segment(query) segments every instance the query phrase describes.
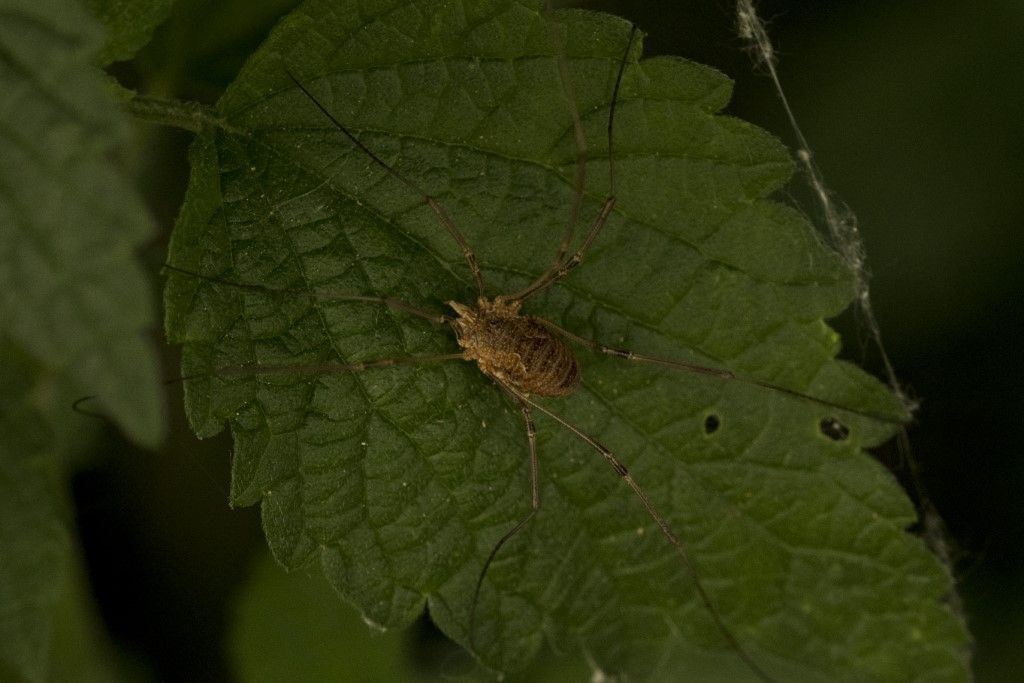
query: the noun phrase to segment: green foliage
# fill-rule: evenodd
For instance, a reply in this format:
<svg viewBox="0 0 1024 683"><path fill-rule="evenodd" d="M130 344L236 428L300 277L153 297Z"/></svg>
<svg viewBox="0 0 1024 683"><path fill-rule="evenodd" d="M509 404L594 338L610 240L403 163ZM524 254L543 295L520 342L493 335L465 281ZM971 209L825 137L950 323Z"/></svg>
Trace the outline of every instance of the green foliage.
<svg viewBox="0 0 1024 683"><path fill-rule="evenodd" d="M533 3L382 2L308 3L281 22L217 105L226 125L201 134L192 148L192 179L172 243L171 263L222 282L172 274L166 292L168 337L183 346L187 412L200 437L230 427L235 440L231 495L234 505L260 503L267 540L278 562L292 569L319 563L330 583L376 625L407 626L427 605L438 626L465 645L473 585L489 549L529 508L528 457L522 420L493 384L465 363L353 373L254 373L256 367L369 360L456 351L451 334L398 311L330 298L334 295L389 295L438 312L448 300L471 302L475 293L460 253L421 199L354 148L290 82L287 68L369 147L443 203L478 253L491 296L523 286L550 264L572 204L576 151L549 23ZM779 679L965 679L966 631L942 600L952 587L947 573L907 529L914 509L889 474L863 451L893 434L890 425L839 412L851 435L838 443L821 434L819 422L837 411L763 388L582 354L583 386L575 395L546 404L614 449L684 541L725 621L756 660ZM847 306L852 292L844 268L797 212L768 198L788 180L792 164L779 142L750 124L717 114L730 98L729 80L709 69L673 57L639 61L639 42L629 57L615 124L616 208L581 269L528 304L528 311L607 344L729 369L861 410L902 414L882 385L836 358L840 341L824 322ZM501 553L484 581L474 638L481 658L495 669L522 669L547 638L561 649L581 649L603 672L658 679L734 680L751 674L722 640L665 538L598 454L550 420L539 418L542 512ZM572 90L591 148L583 216L595 217L609 183L605 133L612 85L630 29L621 19L567 12L560 21ZM702 429L708 414L721 421L713 435Z"/></svg>
<svg viewBox="0 0 1024 683"><path fill-rule="evenodd" d="M113 662L91 606L87 582L75 558L64 486L65 472L75 453L76 442L88 441L93 426L68 415L71 398L61 388L59 379L47 374L24 353L8 343L0 342L0 453L0 680L33 682L54 680L99 681L114 680Z"/></svg>
<svg viewBox="0 0 1024 683"><path fill-rule="evenodd" d="M450 642L436 634L431 634L420 624L408 630L383 632L370 628L349 605L339 602L337 594L318 570L286 573L268 556L259 556L235 600L230 641L234 674L245 683L300 680L306 683L321 681L404 682L470 679L473 668L466 655ZM552 683L586 679L590 671L585 664L567 657L558 658L548 655L520 675L506 678L512 682Z"/></svg>
<svg viewBox="0 0 1024 683"><path fill-rule="evenodd" d="M127 118L117 110L100 74L90 63L101 43L100 29L74 1L3 0L0 4L0 89L5 95L0 116L0 321L0 334L31 354L80 394L97 394L98 404L132 439L151 446L160 440L164 426L155 359L143 336L153 319L149 291L131 250L150 235L153 227L143 205L111 156L128 137Z"/></svg>
<svg viewBox="0 0 1024 683"><path fill-rule="evenodd" d="M0 121L0 379L0 679L33 681L54 680L72 672L78 681L107 679L101 635L97 635L81 580L76 582L75 560L70 539L64 477L96 427L71 411L71 401L88 392L103 396L92 408L106 410L130 436L142 443L155 444L165 429L154 357L142 334L152 325L150 293L131 251L152 231L147 212L112 157L127 138L126 117L116 109L101 73L92 66L101 41L100 29L74 1L27 2L7 0L0 3L0 91L4 92Z"/></svg>
<svg viewBox="0 0 1024 683"><path fill-rule="evenodd" d="M88 9L104 26L108 33L106 43L96 58L101 65L130 58L149 41L155 28L166 19L172 8L173 0L84 0Z"/></svg>
<svg viewBox="0 0 1024 683"><path fill-rule="evenodd" d="M268 558L257 563L241 594L236 609L231 641L236 671L240 679L249 683L277 681L331 682L342 681L388 682L413 679L413 670L403 659L403 642L400 634L371 632L359 618L355 611L339 603L337 596L321 575L313 576L302 572L286 574Z"/></svg>
<svg viewBox="0 0 1024 683"><path fill-rule="evenodd" d="M58 600L68 562L69 542L58 507L58 481L56 465L50 451L52 435L44 415L32 402L33 379L30 373L9 348L4 348L4 362L0 367L0 559L0 665L5 664L26 680L45 680L48 667L53 608Z"/></svg>

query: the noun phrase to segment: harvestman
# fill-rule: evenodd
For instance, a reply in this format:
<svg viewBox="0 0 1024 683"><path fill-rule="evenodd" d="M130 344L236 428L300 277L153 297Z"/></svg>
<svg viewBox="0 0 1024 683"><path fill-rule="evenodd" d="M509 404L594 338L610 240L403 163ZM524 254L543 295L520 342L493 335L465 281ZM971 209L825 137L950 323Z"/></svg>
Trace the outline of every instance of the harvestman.
<svg viewBox="0 0 1024 683"><path fill-rule="evenodd" d="M413 192L419 194L460 249L474 281L478 299L474 305L447 301L455 316L426 311L394 298L366 296L338 296L331 299L384 305L453 329L461 353L381 359L347 364L335 363L220 369L217 374L342 373L403 364L418 364L456 360L475 362L482 373L497 384L519 408L526 428L530 458L530 511L498 540L487 557L475 583L469 620L470 647L475 649L474 630L477 602L486 573L502 547L532 519L540 509L539 469L533 411L542 412L601 454L617 475L628 485L669 542L695 585L695 590L724 640L753 673L764 680L773 680L739 643L709 596L681 541L624 465L609 448L535 399L568 396L579 386L581 374L571 343L601 354L754 385L826 406L890 422L884 415L853 409L770 383L737 375L727 370L640 354L629 350L613 348L569 332L549 320L520 313L523 302L571 274L582 261L611 214L616 202L613 145L613 125L619 90L637 29L633 26L617 71L609 107L607 134L609 173L608 194L579 247L570 256L585 190L588 147L579 113L574 100L567 64L561 50L556 53L559 75L569 106L575 138L577 157L570 219L550 267L527 286L516 292L488 298L483 275L472 248L445 208L417 184L388 164L345 127L290 71L288 75L295 85L355 147ZM832 417L822 421L822 430L837 439L844 438L845 427ZM210 280L219 281L168 264L170 270ZM252 289L266 289L257 285L225 283ZM556 42L560 40L556 26L551 29Z"/></svg>

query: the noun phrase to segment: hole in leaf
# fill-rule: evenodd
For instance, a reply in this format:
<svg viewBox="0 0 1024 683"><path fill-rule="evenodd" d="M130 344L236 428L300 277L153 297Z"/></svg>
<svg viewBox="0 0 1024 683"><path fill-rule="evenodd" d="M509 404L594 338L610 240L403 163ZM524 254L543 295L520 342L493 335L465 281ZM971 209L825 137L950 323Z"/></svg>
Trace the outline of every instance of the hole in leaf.
<svg viewBox="0 0 1024 683"><path fill-rule="evenodd" d="M713 434L719 429L720 421L717 415L711 414L706 417L704 423L704 430L706 434Z"/></svg>
<svg viewBox="0 0 1024 683"><path fill-rule="evenodd" d="M820 430L823 435L835 441L842 441L848 438L850 431L848 427L833 417L829 417L821 420L820 425Z"/></svg>

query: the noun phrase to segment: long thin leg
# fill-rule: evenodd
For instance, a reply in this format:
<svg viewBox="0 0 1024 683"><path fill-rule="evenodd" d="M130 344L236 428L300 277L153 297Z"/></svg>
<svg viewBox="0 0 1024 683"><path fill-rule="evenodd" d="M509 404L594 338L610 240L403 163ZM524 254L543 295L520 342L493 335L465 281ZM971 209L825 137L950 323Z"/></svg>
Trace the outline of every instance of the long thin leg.
<svg viewBox="0 0 1024 683"><path fill-rule="evenodd" d="M500 385L514 398L520 407L526 427L530 454L531 494L531 509L529 513L501 537L491 550L482 567L475 585L471 605L469 619L469 643L471 651L475 652L475 625L477 604L483 581L490 566L501 548L527 524L536 514L540 507L539 469L536 445L536 431L530 406L504 385Z"/></svg>
<svg viewBox="0 0 1024 683"><path fill-rule="evenodd" d="M579 219L586 185L587 163L589 156L589 147L577 105L575 91L565 56L565 50L559 23L555 18L551 2L547 0L545 4L545 12L550 30L551 42L554 48L559 78L572 123L576 146L576 162L573 199L571 203L570 214L562 241L551 264L545 273L555 271L561 266L572 243ZM531 288L545 278L543 273L535 282L522 291L528 294ZM513 300L520 298L514 294Z"/></svg>
<svg viewBox="0 0 1024 683"><path fill-rule="evenodd" d="M701 579L684 546L672 530L664 516L657 510L646 494L629 473L627 469L610 450L591 436L552 411L521 394L517 394L520 400L546 414L600 453L616 473L633 491L674 549L693 581L697 594L711 616L718 630L728 644L751 670L764 681L774 680L759 666L740 644L722 618L717 608L704 588Z"/></svg>
<svg viewBox="0 0 1024 683"><path fill-rule="evenodd" d="M585 237L581 245L569 259L565 260L565 254L571 241L583 195L583 187L578 185L573 207L572 220L567 230L565 238L551 266L527 287L513 294L498 298L514 301L521 301L563 278L581 263L587 251L605 224L616 202L613 142L614 118L622 79L627 61L637 30L635 24L631 30L615 80L607 125L607 139L609 170L609 191L598 215ZM580 170L579 164L585 164L588 153L574 97L570 102L576 129L578 153L577 183L585 183L585 169ZM564 70L563 83L570 82L566 96L571 96L571 83L568 79L568 72L563 59L560 60L560 73Z"/></svg>
<svg viewBox="0 0 1024 683"><path fill-rule="evenodd" d="M422 364L452 360L467 360L463 353L454 353L424 356L412 356L401 358L380 359L350 363L335 363L331 362L310 364L256 365L237 367L227 367L218 369L212 374L223 377L234 377L289 374L306 375L337 374L362 371L367 369L401 365ZM205 374L185 377L181 380L191 379L209 375Z"/></svg>
<svg viewBox="0 0 1024 683"><path fill-rule="evenodd" d="M554 269L546 272L535 283L515 294L507 297L497 297L501 299L508 299L514 301L521 301L553 284L564 277L581 263L587 251L599 232L606 222L614 207L616 199L614 196L608 196L597 218L592 225L579 249L567 260Z"/></svg>
<svg viewBox="0 0 1024 683"><path fill-rule="evenodd" d="M890 424L903 425L904 421L886 414L868 410L857 409L788 388L783 386L737 374L725 369L706 366L684 361L672 360L638 353L628 350L609 347L592 340L577 335L545 319L537 318L535 320L554 332L570 340L580 344L596 352L636 362L654 364L674 369L712 377L724 381L733 381L774 391L806 401Z"/></svg>
<svg viewBox="0 0 1024 683"><path fill-rule="evenodd" d="M447 324L451 319L445 315L424 310L395 298L359 295L324 295L314 291L284 288L276 289L257 284L239 283L212 276L203 275L196 272L164 263L163 268L199 279L245 290L271 294L278 293L285 293L310 299L317 302L340 302L349 301L382 304L417 316L438 324Z"/></svg>
<svg viewBox="0 0 1024 683"><path fill-rule="evenodd" d="M287 75L293 82L334 125L341 132L361 151L381 167L390 175L421 196L425 202L433 211L446 230L458 245L473 277L480 298L484 296L484 286L483 277L475 255L464 235L457 227L453 219L438 201L417 184L384 161L363 143L339 121L332 114L291 72L286 70Z"/></svg>

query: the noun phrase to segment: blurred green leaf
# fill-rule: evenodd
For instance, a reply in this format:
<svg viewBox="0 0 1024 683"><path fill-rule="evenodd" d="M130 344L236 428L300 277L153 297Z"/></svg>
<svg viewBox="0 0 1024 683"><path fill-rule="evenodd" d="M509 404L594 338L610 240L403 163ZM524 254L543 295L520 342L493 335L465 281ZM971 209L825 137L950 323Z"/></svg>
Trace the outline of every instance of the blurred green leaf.
<svg viewBox="0 0 1024 683"><path fill-rule="evenodd" d="M68 562L69 540L56 502L59 495L57 469L51 453L51 434L44 414L31 404L33 380L29 371L7 350L0 368L0 659L23 680L46 681L49 663L53 610L60 596Z"/></svg>
<svg viewBox="0 0 1024 683"><path fill-rule="evenodd" d="M4 363L0 365L0 680L48 681L52 680L115 681L117 663L92 607L88 582L81 567L76 565L69 537L64 471L90 430L69 416L68 398L55 391L50 381L26 355L4 342L0 342Z"/></svg>
<svg viewBox="0 0 1024 683"><path fill-rule="evenodd" d="M79 555L78 561L68 562L73 565L64 580L60 596L53 610L53 633L50 639L50 681L74 681L78 683L105 683L124 680L139 680L143 670L140 662L133 662L115 649L110 642L105 626L93 601L92 587Z"/></svg>
<svg viewBox="0 0 1024 683"><path fill-rule="evenodd" d="M200 136L192 150L193 178L171 245L171 263L222 282L172 274L166 292L168 337L185 345L186 408L197 434L208 437L228 425L235 438L231 497L235 504L261 503L266 536L277 561L291 569L319 562L332 585L358 606L366 620L390 628L408 624L429 604L431 616L454 639L466 645L472 586L493 543L530 509L526 434L517 410L473 367L461 363L338 374L216 374L222 368L356 361L457 351L451 333L396 311L331 299L331 294L391 295L432 311L476 296L460 253L424 202L352 146L288 80L287 68L368 146L442 202L478 253L492 295L522 287L549 265L568 219L577 154L549 26L536 3L382 2L358 4L309 2L282 22L217 105L228 125ZM947 572L906 529L915 519L913 508L891 476L862 450L891 436L890 426L840 411L849 438L835 442L822 434L821 421L837 412L764 388L582 354L583 386L573 397L545 403L614 449L684 541L725 621L756 660L779 679L965 679L967 659L965 626L942 601L952 586ZM673 57L637 61L637 43L626 72L615 121L616 209L581 269L527 304L527 311L606 344L729 369L855 408L901 415L884 386L836 357L840 341L822 320L843 311L853 294L845 269L797 212L767 198L788 180L792 165L780 142L749 124L716 114L729 100L730 82L712 70ZM639 678L733 680L753 675L723 641L671 548L643 508L596 453L550 420L538 420L543 506L537 518L503 550L486 577L474 636L482 660L498 669L522 669L548 638L559 649L582 649L595 669ZM566 61L590 146L585 222L596 216L609 182L605 130L613 85L630 26L613 17L576 12L561 14ZM712 435L702 428L709 414L720 421Z"/></svg>
<svg viewBox="0 0 1024 683"><path fill-rule="evenodd" d="M170 13L174 0L84 0L87 8L103 25L107 30L107 42L97 56L97 62L104 65L132 58L138 50L149 42L156 27L162 23Z"/></svg>
<svg viewBox="0 0 1024 683"><path fill-rule="evenodd" d="M231 641L235 671L241 681L252 683L280 681L362 681L367 683L411 680L413 672L403 659L403 639L401 634L370 632L353 608L340 604L336 593L319 573L311 575L307 572L286 573L267 557L257 562L237 601Z"/></svg>
<svg viewBox="0 0 1024 683"><path fill-rule="evenodd" d="M418 652L409 631L380 632L369 628L350 605L342 603L321 572L302 571L287 573L268 557L260 557L253 565L251 573L236 598L230 640L235 675L243 682L302 681L357 681L369 683L373 681L426 681L471 678L472 667L450 641L441 639L431 647L420 643ZM589 671L578 663L548 655L539 659L527 672L507 680L539 683L585 679Z"/></svg>
<svg viewBox="0 0 1024 683"><path fill-rule="evenodd" d="M0 508L0 678L35 681L62 679L69 671L79 680L108 680L111 676L101 635L88 612L88 602L72 579L64 472L88 444L93 424L71 410L72 400L90 392L100 395L91 408L106 409L137 442L154 445L164 430L155 359L143 336L152 322L148 288L131 251L152 232L148 214L112 157L128 137L127 123L110 98L103 75L92 64L101 43L100 30L76 2L26 2L0 1L0 86L5 94L0 114L0 304Z"/></svg>
<svg viewBox="0 0 1024 683"><path fill-rule="evenodd" d="M143 204L112 158L129 135L126 118L116 110L100 72L90 63L100 44L100 29L73 0L0 0L0 89L5 95L0 114L0 266L0 332L64 377L77 393L98 395L94 408L104 410L137 442L151 446L159 441L165 427L155 357L144 335L152 324L150 292L132 251L152 233L152 224Z"/></svg>
<svg viewBox="0 0 1024 683"><path fill-rule="evenodd" d="M186 46L188 59L204 62L228 59L227 54L233 52L232 60L238 59L242 47L253 47L259 43L278 19L299 4L300 0L222 0L216 3L210 3L203 0L179 0L174 12L183 28L193 39Z"/></svg>
<svg viewBox="0 0 1024 683"><path fill-rule="evenodd" d="M219 0L213 3L206 0L175 0L171 16L155 34L151 43L140 54L136 65L154 90L165 92L188 92L201 99L212 98L222 93L224 88L238 73L246 57L256 49L279 19L299 4L301 0Z"/></svg>

